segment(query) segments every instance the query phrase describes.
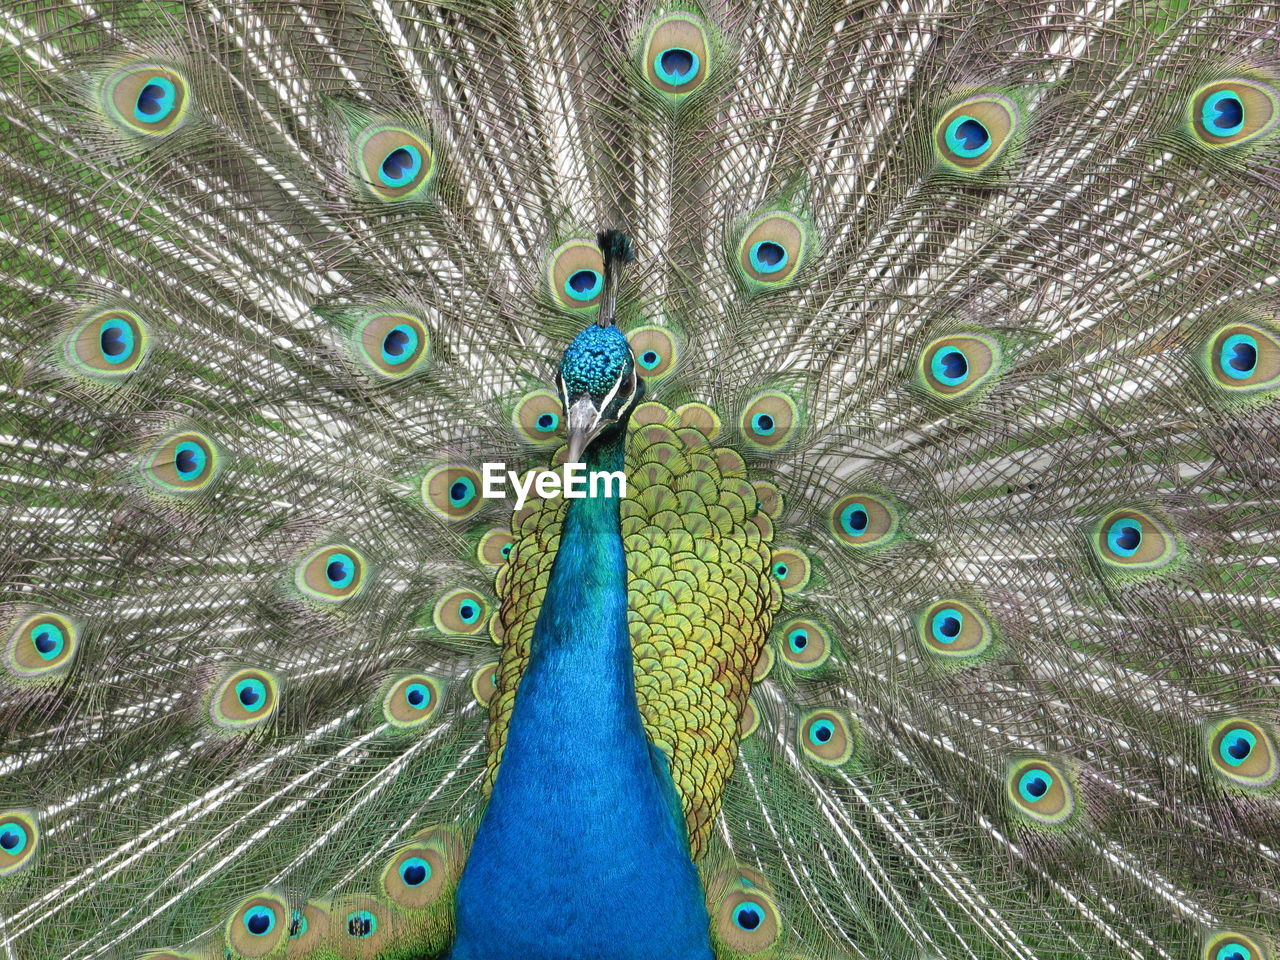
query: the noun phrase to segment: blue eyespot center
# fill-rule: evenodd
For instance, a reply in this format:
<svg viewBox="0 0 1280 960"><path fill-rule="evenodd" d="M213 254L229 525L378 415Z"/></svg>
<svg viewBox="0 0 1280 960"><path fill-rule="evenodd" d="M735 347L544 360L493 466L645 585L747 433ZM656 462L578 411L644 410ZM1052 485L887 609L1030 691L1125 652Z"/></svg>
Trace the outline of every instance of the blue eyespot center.
<svg viewBox="0 0 1280 960"><path fill-rule="evenodd" d="M1253 733L1243 728L1236 728L1229 731L1221 738L1219 746L1219 754L1223 761L1232 766L1238 766L1246 760L1252 753L1258 740Z"/></svg>
<svg viewBox="0 0 1280 960"><path fill-rule="evenodd" d="M571 274L565 282L565 293L573 299L580 301L588 301L596 297L601 291L603 284L603 277L600 272L589 269L582 269Z"/></svg>
<svg viewBox="0 0 1280 960"><path fill-rule="evenodd" d="M266 686L261 680L254 678L246 678L236 683L235 688L237 700L247 712L255 712L265 705L267 698Z"/></svg>
<svg viewBox="0 0 1280 960"><path fill-rule="evenodd" d="M389 152L381 164L378 175L381 182L388 187L397 188L408 186L417 176L421 170L423 161L421 152L413 144L405 144Z"/></svg>
<svg viewBox="0 0 1280 960"><path fill-rule="evenodd" d="M1234 91L1228 89L1218 91L1206 98L1201 111L1201 120L1206 131L1213 136L1228 137L1236 135L1243 129L1245 116L1243 102Z"/></svg>
<svg viewBox="0 0 1280 960"><path fill-rule="evenodd" d="M961 632L963 625L963 612L953 608L946 608L935 613L931 619L931 632L933 637L937 642L947 644L954 642Z"/></svg>
<svg viewBox="0 0 1280 960"><path fill-rule="evenodd" d="M1254 373L1257 366L1258 348L1256 338L1246 334L1236 334L1227 338L1223 343L1220 351L1219 362L1221 368L1230 378L1242 380L1250 378Z"/></svg>
<svg viewBox="0 0 1280 960"><path fill-rule="evenodd" d="M29 838L26 830L21 826L15 823L9 823L0 828L0 850L11 856L17 856L26 848Z"/></svg>
<svg viewBox="0 0 1280 960"><path fill-rule="evenodd" d="M786 267L789 258L787 251L782 245L772 241L758 241L751 247L749 256L752 268L761 274L777 273Z"/></svg>
<svg viewBox="0 0 1280 960"><path fill-rule="evenodd" d="M180 479L184 481L191 481L196 479L204 472L207 462L207 454L200 444L190 441L183 441L175 446L175 457L174 462L176 471Z"/></svg>
<svg viewBox="0 0 1280 960"><path fill-rule="evenodd" d="M1242 945L1235 943L1228 943L1218 949L1215 956L1215 960L1252 960L1252 952Z"/></svg>
<svg viewBox="0 0 1280 960"><path fill-rule="evenodd" d="M421 683L409 684L405 692L406 701L413 707L419 709L424 709L430 704L431 694L429 687Z"/></svg>
<svg viewBox="0 0 1280 960"><path fill-rule="evenodd" d="M651 370L660 364L661 360L661 356L654 350L646 350L640 355L639 360L642 367Z"/></svg>
<svg viewBox="0 0 1280 960"><path fill-rule="evenodd" d="M410 325L401 323L395 326L384 336L381 349L382 360L389 365L394 365L402 363L412 358L417 352L420 340L418 332Z"/></svg>
<svg viewBox="0 0 1280 960"><path fill-rule="evenodd" d="M1047 794L1053 782L1053 776L1046 771L1038 768L1034 768L1023 773L1019 779L1018 786L1019 795L1026 801L1030 803L1036 803Z"/></svg>
<svg viewBox="0 0 1280 960"><path fill-rule="evenodd" d="M733 914L733 921L739 929L749 932L756 930L764 920L764 908L759 904L753 901L744 901L735 907Z"/></svg>
<svg viewBox="0 0 1280 960"><path fill-rule="evenodd" d="M931 371L935 379L949 386L958 386L966 380L969 374L969 365L966 355L959 349L955 347L944 347L936 352L931 362Z"/></svg>
<svg viewBox="0 0 1280 960"><path fill-rule="evenodd" d="M132 326L121 319L111 319L101 325L99 339L102 355L106 362L114 364L122 363L128 360L134 351L135 340Z"/></svg>
<svg viewBox="0 0 1280 960"><path fill-rule="evenodd" d="M243 923L248 932L256 936L262 936L274 929L276 922L274 911L262 906L256 906L246 911L243 917Z"/></svg>
<svg viewBox="0 0 1280 960"><path fill-rule="evenodd" d="M349 914L347 918L347 927L349 935L356 938L366 938L373 935L377 928L377 919L372 913L366 910L359 910Z"/></svg>
<svg viewBox="0 0 1280 960"><path fill-rule="evenodd" d="M852 536L861 536L866 532L869 524L869 515L864 505L860 503L853 503L844 508L841 515L841 521L842 527L846 533Z"/></svg>
<svg viewBox="0 0 1280 960"><path fill-rule="evenodd" d="M509 558L512 550L512 544L508 543L503 546L500 552L503 558Z"/></svg>
<svg viewBox="0 0 1280 960"><path fill-rule="evenodd" d="M474 483L469 479L464 477L457 480L451 485L449 494L451 506L460 507L467 505L474 498L476 493Z"/></svg>
<svg viewBox="0 0 1280 960"><path fill-rule="evenodd" d="M432 870L429 862L422 857L411 857L402 862L399 869L400 876L405 884L412 887L420 886L430 878Z"/></svg>
<svg viewBox="0 0 1280 960"><path fill-rule="evenodd" d="M752 429L758 434L765 436L771 435L776 430L776 423L773 417L766 413L758 413L753 416L752 421Z"/></svg>
<svg viewBox="0 0 1280 960"><path fill-rule="evenodd" d="M793 652L799 653L806 649L809 643L809 639L807 631L803 629L796 629L791 632L788 637L788 642L790 647Z"/></svg>
<svg viewBox="0 0 1280 960"><path fill-rule="evenodd" d="M973 117L961 114L949 123L945 132L946 146L960 157L973 158L980 156L990 148L991 140L988 130L981 122Z"/></svg>
<svg viewBox="0 0 1280 960"><path fill-rule="evenodd" d="M470 601L463 601L459 606L458 613L463 622L469 624L473 623L478 619L480 612L479 606Z"/></svg>
<svg viewBox="0 0 1280 960"><path fill-rule="evenodd" d="M835 731L835 725L830 720L824 719L819 719L810 725L809 732L809 738L812 743L817 746L823 745L830 741L834 735Z"/></svg>
<svg viewBox="0 0 1280 960"><path fill-rule="evenodd" d="M37 652L43 660L48 661L54 659L63 651L65 644L65 632L55 625L50 623L42 623L33 628L30 635L34 646Z"/></svg>
<svg viewBox="0 0 1280 960"><path fill-rule="evenodd" d="M786 578L789 572L789 567L785 562L779 561L773 565L773 572L776 578L781 580Z"/></svg>
<svg viewBox="0 0 1280 960"><path fill-rule="evenodd" d="M681 86L695 79L700 69L700 59L693 51L680 47L671 47L662 51L654 57L653 65L656 76L663 82L671 86Z"/></svg>
<svg viewBox="0 0 1280 960"><path fill-rule="evenodd" d="M535 422L535 429L543 433L549 433L554 431L559 425L559 416L553 413L547 412L540 415Z"/></svg>
<svg viewBox="0 0 1280 960"><path fill-rule="evenodd" d="M328 559L325 569L326 580L331 587L337 589L342 589L351 585L355 578L356 566L354 560L348 555L344 553L333 553Z"/></svg>
<svg viewBox="0 0 1280 960"><path fill-rule="evenodd" d="M1111 524L1107 534L1107 541L1109 549L1115 554L1122 557L1131 557L1136 553L1142 541L1142 527L1140 522L1132 518L1122 518Z"/></svg>
<svg viewBox="0 0 1280 960"><path fill-rule="evenodd" d="M135 103L134 118L145 123L156 123L166 118L173 110L176 100L176 90L173 83L165 77L156 76L149 79L140 92Z"/></svg>

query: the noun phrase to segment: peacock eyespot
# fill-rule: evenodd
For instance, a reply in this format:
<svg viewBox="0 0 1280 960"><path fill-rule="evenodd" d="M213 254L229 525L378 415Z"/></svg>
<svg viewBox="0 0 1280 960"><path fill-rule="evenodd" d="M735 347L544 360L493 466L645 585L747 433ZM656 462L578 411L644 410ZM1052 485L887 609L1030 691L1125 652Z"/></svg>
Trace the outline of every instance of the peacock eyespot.
<svg viewBox="0 0 1280 960"><path fill-rule="evenodd" d="M357 137L356 150L362 179L372 196L385 201L399 201L421 196L432 182L435 174L435 157L429 145L423 137L402 126L379 124L368 128Z"/></svg>
<svg viewBox="0 0 1280 960"><path fill-rule="evenodd" d="M307 916L301 911L294 909L291 914L289 930L289 937L295 939L306 934L309 925Z"/></svg>
<svg viewBox="0 0 1280 960"><path fill-rule="evenodd" d="M110 309L95 312L77 326L66 341L65 352L68 362L78 371L95 379L106 381L123 377L135 371L146 355L149 339L147 328L136 314L122 309Z"/></svg>
<svg viewBox="0 0 1280 960"><path fill-rule="evenodd" d="M972 394L981 387L989 386L999 367L1001 352L999 342L992 337L976 334L956 334L935 339L925 346L920 358L919 383L932 395L945 399L953 399Z"/></svg>
<svg viewBox="0 0 1280 960"><path fill-rule="evenodd" d="M928 607L920 618L918 633L920 640L927 651L939 657L962 659L976 657L988 649L992 640L992 631L987 619L975 606L959 600L945 600L936 602Z"/></svg>
<svg viewBox="0 0 1280 960"><path fill-rule="evenodd" d="M1268 329L1250 323L1235 323L1220 328L1209 340L1205 360L1212 382L1222 390L1240 394L1280 387L1280 339Z"/></svg>
<svg viewBox="0 0 1280 960"><path fill-rule="evenodd" d="M295 577L296 586L306 597L323 602L332 603L341 602L359 594L365 585L367 570L366 562L362 554L349 545L329 545L309 553L298 565Z"/></svg>
<svg viewBox="0 0 1280 960"><path fill-rule="evenodd" d="M603 289L604 267L602 253L594 240L584 239L573 239L557 247L551 254L548 261L548 281L552 295L561 307L574 311L591 309L598 306Z"/></svg>
<svg viewBox="0 0 1280 960"><path fill-rule="evenodd" d="M678 360L678 347L672 334L667 330L659 326L649 325L636 328L628 332L627 338L641 375L651 380L662 377L674 369Z"/></svg>
<svg viewBox="0 0 1280 960"><path fill-rule="evenodd" d="M433 621L437 629L443 633L467 636L475 635L486 629L488 617L488 603L478 592L466 588L451 590L438 600L433 611Z"/></svg>
<svg viewBox="0 0 1280 960"><path fill-rule="evenodd" d="M160 442L146 457L143 468L143 474L155 489L168 494L190 494L206 488L217 475L219 464L218 452L211 439L203 434L192 431L173 435Z"/></svg>
<svg viewBox="0 0 1280 960"><path fill-rule="evenodd" d="M378 921L376 915L367 909L349 912L346 918L346 926L348 934L351 938L365 939L374 935L378 928Z"/></svg>
<svg viewBox="0 0 1280 960"><path fill-rule="evenodd" d="M715 910L713 934L717 940L735 954L758 954L775 945L780 933L780 922L777 907L765 889L740 882L732 885Z"/></svg>
<svg viewBox="0 0 1280 960"><path fill-rule="evenodd" d="M382 708L384 717L393 727L404 730L420 727L433 717L441 704L442 694L438 680L425 674L410 674L394 681L383 697Z"/></svg>
<svg viewBox="0 0 1280 960"><path fill-rule="evenodd" d="M1204 85L1194 92L1188 102L1188 124L1194 138L1201 146L1212 149L1241 145L1273 133L1280 124L1280 96L1275 86L1240 76Z"/></svg>
<svg viewBox="0 0 1280 960"><path fill-rule="evenodd" d="M1015 810L1029 820L1045 825L1055 825L1064 823L1073 815L1075 806L1072 785L1060 766L1044 758L1030 758L1011 766L1008 776L1008 796Z"/></svg>
<svg viewBox="0 0 1280 960"><path fill-rule="evenodd" d="M1093 540L1094 550L1104 563L1117 569L1154 570L1167 566L1175 559L1178 551L1177 541L1170 530L1148 513L1134 509L1121 509L1105 516L1097 526Z"/></svg>
<svg viewBox="0 0 1280 960"><path fill-rule="evenodd" d="M740 417L740 428L745 440L752 446L763 451L772 450L782 446L794 435L800 419L796 403L787 394L776 391L764 391L750 398L744 408Z"/></svg>
<svg viewBox="0 0 1280 960"><path fill-rule="evenodd" d="M512 532L506 528L496 528L488 531L482 536L477 547L477 558L481 563L494 568L502 566L509 560L514 544Z"/></svg>
<svg viewBox="0 0 1280 960"><path fill-rule="evenodd" d="M806 554L794 548L782 548L774 551L770 563L770 572L786 594L803 588L809 581L811 570L810 562Z"/></svg>
<svg viewBox="0 0 1280 960"><path fill-rule="evenodd" d="M0 878L17 872L30 862L36 851L40 837L40 833L34 816L26 812L10 810L0 813Z"/></svg>
<svg viewBox="0 0 1280 960"><path fill-rule="evenodd" d="M420 910L430 906L438 900L459 864L455 842L446 828L434 827L418 832L411 842L400 848L383 869L380 878L382 891L391 902L405 910Z"/></svg>
<svg viewBox="0 0 1280 960"><path fill-rule="evenodd" d="M488 706L497 690L499 664L495 661L491 661L480 666L472 673L471 684L473 695L478 703L483 706Z"/></svg>
<svg viewBox="0 0 1280 960"><path fill-rule="evenodd" d="M1013 99L997 94L980 94L968 98L948 110L937 123L934 134L935 151L940 161L955 172L973 174L988 168L1005 153L1020 121L1019 109Z"/></svg>
<svg viewBox="0 0 1280 960"><path fill-rule="evenodd" d="M739 243L736 258L736 265L748 286L759 288L778 287L790 281L802 264L807 252L807 230L802 221L792 214L782 211L773 211L756 218L747 226Z"/></svg>
<svg viewBox="0 0 1280 960"><path fill-rule="evenodd" d="M1253 938L1237 932L1221 932L1209 938L1202 953L1203 960L1267 960L1267 955L1259 944Z"/></svg>
<svg viewBox="0 0 1280 960"><path fill-rule="evenodd" d="M1256 722L1237 717L1216 724L1210 731L1209 744L1209 756L1214 769L1221 778L1234 785L1254 789L1268 787L1276 782L1280 773L1280 764L1275 743L1269 731Z"/></svg>
<svg viewBox="0 0 1280 960"><path fill-rule="evenodd" d="M185 78L174 69L152 64L136 64L118 71L108 77L103 86L103 107L107 116L118 126L125 131L146 136L163 136L177 130L186 115L189 98L189 87Z"/></svg>
<svg viewBox="0 0 1280 960"><path fill-rule="evenodd" d="M244 729L260 725L272 716L278 704L279 695L277 682L272 674L262 670L247 668L233 672L216 684L211 697L210 715L215 725L225 729Z"/></svg>
<svg viewBox="0 0 1280 960"><path fill-rule="evenodd" d="M674 100L679 100L701 87L708 79L710 68L710 48L706 31L701 22L689 14L673 14L659 20L651 29L644 47L642 65L645 78L656 91Z"/></svg>
<svg viewBox="0 0 1280 960"><path fill-rule="evenodd" d="M867 492L857 492L845 496L836 501L829 514L829 526L838 543L843 546L860 549L876 548L886 545L895 538L899 527L899 516L896 508L887 498Z"/></svg>
<svg viewBox="0 0 1280 960"><path fill-rule="evenodd" d="M842 715L833 710L821 709L811 712L802 718L800 726L799 745L809 758L825 766L841 766L853 756L855 742L849 724Z"/></svg>
<svg viewBox="0 0 1280 960"><path fill-rule="evenodd" d="M820 625L811 619L798 619L790 621L782 626L780 632L781 636L780 649L782 660L793 669L802 672L813 670L823 665L829 658L831 650L828 632Z"/></svg>
<svg viewBox="0 0 1280 960"><path fill-rule="evenodd" d="M429 354L430 337L425 323L419 318L408 313L388 312L373 314L358 323L355 330L359 356L363 363L377 375L390 379L399 379L420 369Z"/></svg>
<svg viewBox="0 0 1280 960"><path fill-rule="evenodd" d="M550 390L540 389L526 394L517 402L512 414L512 423L518 435L527 442L542 445L553 444L560 440L563 412L562 404L558 396Z"/></svg>
<svg viewBox="0 0 1280 960"><path fill-rule="evenodd" d="M12 675L20 680L30 680L52 677L65 671L74 659L78 649L78 633L75 625L66 615L45 611L25 619L10 633L6 647L5 666Z"/></svg>
<svg viewBox="0 0 1280 960"><path fill-rule="evenodd" d="M481 477L472 468L458 464L445 464L429 470L423 480L421 488L424 503L431 512L446 520L461 520L472 516L483 506L484 500L480 497Z"/></svg>
<svg viewBox="0 0 1280 960"><path fill-rule="evenodd" d="M283 900L273 894L258 894L243 901L227 924L226 936L228 952L243 958L259 958L278 953L283 942L288 939L289 931L284 919L291 916L291 911Z"/></svg>
<svg viewBox="0 0 1280 960"><path fill-rule="evenodd" d="M307 903L302 908L291 911L287 934L288 938L293 941L289 947L288 956L309 956L308 951L315 949L327 939L330 928L330 918L325 908L316 903Z"/></svg>

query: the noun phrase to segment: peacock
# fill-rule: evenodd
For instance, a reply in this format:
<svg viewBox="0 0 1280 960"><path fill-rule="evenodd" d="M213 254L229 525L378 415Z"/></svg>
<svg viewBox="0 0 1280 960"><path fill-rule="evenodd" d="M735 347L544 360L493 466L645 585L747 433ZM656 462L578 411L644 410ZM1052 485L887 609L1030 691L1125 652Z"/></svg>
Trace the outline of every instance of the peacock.
<svg viewBox="0 0 1280 960"><path fill-rule="evenodd" d="M1280 9L1255 0L596 0L5 0L0 23L0 958L18 960L1278 960L1280 929Z"/></svg>

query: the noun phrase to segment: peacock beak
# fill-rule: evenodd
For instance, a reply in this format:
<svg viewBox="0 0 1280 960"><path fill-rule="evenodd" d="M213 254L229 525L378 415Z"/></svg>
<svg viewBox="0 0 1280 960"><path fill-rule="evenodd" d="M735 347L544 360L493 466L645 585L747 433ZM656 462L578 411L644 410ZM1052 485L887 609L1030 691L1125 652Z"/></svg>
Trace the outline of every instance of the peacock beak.
<svg viewBox="0 0 1280 960"><path fill-rule="evenodd" d="M566 413L566 430L568 443L567 463L581 463L586 449L612 420L604 418L602 409L597 407L590 394L582 394L568 406Z"/></svg>

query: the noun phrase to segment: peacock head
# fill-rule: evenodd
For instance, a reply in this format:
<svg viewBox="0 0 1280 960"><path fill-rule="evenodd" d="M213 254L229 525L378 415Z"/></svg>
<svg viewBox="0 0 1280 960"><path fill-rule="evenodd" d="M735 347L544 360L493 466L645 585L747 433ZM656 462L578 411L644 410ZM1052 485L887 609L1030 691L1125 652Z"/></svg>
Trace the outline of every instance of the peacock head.
<svg viewBox="0 0 1280 960"><path fill-rule="evenodd" d="M612 439L625 429L627 418L644 394L644 383L636 374L635 363L627 339L616 326L593 323L575 338L564 352L559 369L559 386L566 417L566 430L568 438L568 462L581 462L584 451L599 438Z"/></svg>

